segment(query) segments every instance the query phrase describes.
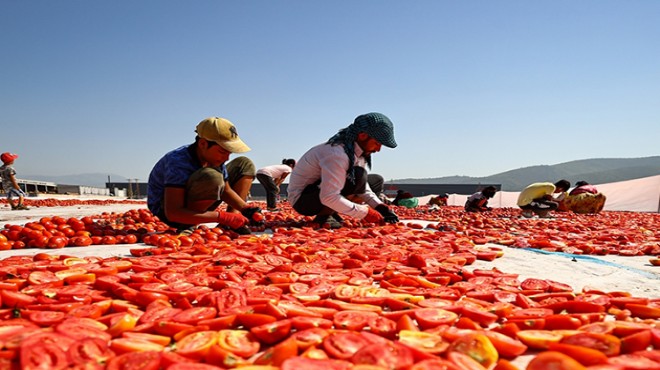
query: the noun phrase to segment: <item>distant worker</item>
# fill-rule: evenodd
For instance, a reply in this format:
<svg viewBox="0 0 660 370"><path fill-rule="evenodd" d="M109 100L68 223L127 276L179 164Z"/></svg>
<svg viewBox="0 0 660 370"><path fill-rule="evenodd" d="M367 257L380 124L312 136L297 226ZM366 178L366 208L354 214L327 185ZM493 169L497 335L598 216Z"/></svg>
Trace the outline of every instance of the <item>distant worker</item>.
<svg viewBox="0 0 660 370"><path fill-rule="evenodd" d="M238 157L227 163L231 153L243 153L251 150L239 137L235 126L227 118L211 117L200 122L196 127L197 136L194 143L173 150L164 155L156 164L149 175L147 204L150 211L164 222L182 232L187 233L198 224L215 222L240 234L250 234L248 223L255 219L254 214L261 212L260 208L249 206L246 201L256 170L252 161L246 157ZM227 205L227 211L220 211L216 209L224 201Z"/></svg>
<svg viewBox="0 0 660 370"><path fill-rule="evenodd" d="M528 218L532 217L535 214L542 218L550 217L550 213L558 208L560 202L565 198L567 190L570 188L570 183L566 180L560 180L554 184L548 182L534 183L528 186L520 193L516 204L522 209L522 216ZM552 194L558 194L555 196Z"/></svg>
<svg viewBox="0 0 660 370"><path fill-rule="evenodd" d="M438 207L447 206L449 195L448 193L444 193L437 196L431 198L428 203L431 207Z"/></svg>
<svg viewBox="0 0 660 370"><path fill-rule="evenodd" d="M0 158L4 164L0 168L0 175L2 179L2 183L3 189L6 194L8 202L12 210L26 210L30 209L23 204L26 196L25 192L20 188L16 180L16 172L13 165L18 156L17 154L7 152L0 154ZM14 196L18 197L18 201L15 205L12 200Z"/></svg>
<svg viewBox="0 0 660 370"><path fill-rule="evenodd" d="M280 186L292 171L295 166L296 161L293 159L283 159L282 164L267 166L259 169L256 173L256 178L266 191L267 207L268 211L278 211L277 204L277 196L280 192Z"/></svg>
<svg viewBox="0 0 660 370"><path fill-rule="evenodd" d="M403 206L409 208L414 208L418 206L419 201L412 193L399 189L395 198L391 203L398 206Z"/></svg>
<svg viewBox="0 0 660 370"><path fill-rule="evenodd" d="M398 222L398 216L374 194L368 183L367 167L371 168L371 155L379 151L383 145L390 148L396 148L393 125L389 118L379 113L368 113L357 117L352 124L342 129L325 143L315 146L306 152L297 163L291 174L288 190L288 198L294 209L302 215L316 216L313 222L333 228L341 227L343 220L340 214L364 220L369 223Z"/></svg>
<svg viewBox="0 0 660 370"><path fill-rule="evenodd" d="M464 207L466 212L482 212L489 211L493 208L488 207L488 200L494 197L497 191L497 188L493 186L487 186L482 190L471 195L467 200Z"/></svg>
<svg viewBox="0 0 660 370"><path fill-rule="evenodd" d="M578 181L575 188L568 194L563 203L564 207L568 210L580 214L595 214L601 212L606 201L606 196L598 191L596 187L584 181Z"/></svg>

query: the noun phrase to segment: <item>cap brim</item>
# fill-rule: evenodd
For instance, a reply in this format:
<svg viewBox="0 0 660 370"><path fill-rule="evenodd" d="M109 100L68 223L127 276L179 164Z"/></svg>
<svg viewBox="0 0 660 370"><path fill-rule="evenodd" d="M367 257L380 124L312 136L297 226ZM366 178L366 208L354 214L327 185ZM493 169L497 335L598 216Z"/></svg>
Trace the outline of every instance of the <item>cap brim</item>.
<svg viewBox="0 0 660 370"><path fill-rule="evenodd" d="M245 144L242 140L239 139L228 142L219 142L218 144L226 150L232 153L242 153L247 152L251 150L251 148Z"/></svg>
<svg viewBox="0 0 660 370"><path fill-rule="evenodd" d="M385 146L389 148L393 148L397 147L397 143L395 141L391 140L392 141L387 141L380 144L384 146Z"/></svg>

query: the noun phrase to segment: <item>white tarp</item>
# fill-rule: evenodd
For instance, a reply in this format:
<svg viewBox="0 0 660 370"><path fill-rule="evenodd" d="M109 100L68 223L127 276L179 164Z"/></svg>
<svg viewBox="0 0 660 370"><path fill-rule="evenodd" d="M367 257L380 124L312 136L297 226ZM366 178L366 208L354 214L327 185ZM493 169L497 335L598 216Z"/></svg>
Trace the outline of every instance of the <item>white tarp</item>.
<svg viewBox="0 0 660 370"><path fill-rule="evenodd" d="M617 211L660 212L660 175L650 177L604 184L594 184L600 192L604 194L607 198L604 208L604 210ZM489 201L488 205L492 207L517 207L516 201L520 192L511 192L501 191L496 194L494 198ZM467 199L468 195L450 194L448 201L448 205L455 206L463 206ZM419 204L426 204L433 195L430 195L419 198Z"/></svg>

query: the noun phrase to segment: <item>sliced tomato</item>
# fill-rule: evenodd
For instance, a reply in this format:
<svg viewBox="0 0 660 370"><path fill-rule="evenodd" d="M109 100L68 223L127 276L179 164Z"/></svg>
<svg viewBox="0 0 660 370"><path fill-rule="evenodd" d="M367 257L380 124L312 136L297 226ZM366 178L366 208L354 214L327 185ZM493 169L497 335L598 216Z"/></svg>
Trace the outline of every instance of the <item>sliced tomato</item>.
<svg viewBox="0 0 660 370"><path fill-rule="evenodd" d="M298 353L298 349L296 341L294 338L290 338L274 346L269 348L265 351L258 357L254 361L254 365L268 365L281 366L284 361L290 358L296 357Z"/></svg>
<svg viewBox="0 0 660 370"><path fill-rule="evenodd" d="M554 331L542 330L522 330L516 333L519 340L529 347L535 349L547 349L551 343L562 341L563 335Z"/></svg>
<svg viewBox="0 0 660 370"><path fill-rule="evenodd" d="M28 314L30 320L36 324L43 327L52 326L57 324L61 322L66 318L67 314L63 312L59 311L33 311Z"/></svg>
<svg viewBox="0 0 660 370"><path fill-rule="evenodd" d="M294 357L284 361L280 370L299 370L303 369L308 370L349 370L353 365L352 363L347 361L327 359L328 360L317 359L302 357Z"/></svg>
<svg viewBox="0 0 660 370"><path fill-rule="evenodd" d="M526 369L529 370L546 370L550 369L565 370L586 370L586 368L574 359L560 352L552 351L547 351L539 354L530 361Z"/></svg>
<svg viewBox="0 0 660 370"><path fill-rule="evenodd" d="M212 307L193 307L184 310L176 314L170 318L172 321L179 322L187 324L195 325L198 321L203 320L211 319L217 316L217 312L216 308Z"/></svg>
<svg viewBox="0 0 660 370"><path fill-rule="evenodd" d="M272 344L276 343L289 336L292 326L292 320L286 319L253 327L249 330L253 335L262 342L268 344ZM304 330L303 328L298 330Z"/></svg>
<svg viewBox="0 0 660 370"><path fill-rule="evenodd" d="M622 338L621 339L621 353L629 353L646 350L650 346L652 341L652 337L651 330L649 329L628 335Z"/></svg>
<svg viewBox="0 0 660 370"><path fill-rule="evenodd" d="M107 341L97 338L86 338L77 341L71 345L68 351L68 359L75 365L97 364L102 365L108 362L111 358L115 356L114 352L109 347Z"/></svg>
<svg viewBox="0 0 660 370"><path fill-rule="evenodd" d="M345 311L338 311L334 316L333 320L335 327L339 329L343 329L355 331L361 331L365 327L366 327L370 319L378 316L375 312L361 311L357 311L347 310Z"/></svg>
<svg viewBox="0 0 660 370"><path fill-rule="evenodd" d="M338 332L329 334L323 341L323 347L330 356L339 359L349 359L359 350L370 343L367 338L355 332Z"/></svg>
<svg viewBox="0 0 660 370"><path fill-rule="evenodd" d="M597 365L607 363L608 357L600 351L586 347L563 343L550 343L548 347L549 350L559 352L569 356L585 366Z"/></svg>
<svg viewBox="0 0 660 370"><path fill-rule="evenodd" d="M621 340L613 335L588 332L583 332L568 336L562 339L561 343L571 344L594 349L603 352L606 356L610 357L619 355L621 351Z"/></svg>
<svg viewBox="0 0 660 370"><path fill-rule="evenodd" d="M449 351L454 351L463 353L469 356L486 368L488 368L497 362L498 358L498 352L495 347L489 339L489 337L480 332L474 332L461 336L452 342Z"/></svg>
<svg viewBox="0 0 660 370"><path fill-rule="evenodd" d="M446 351L450 344L449 342L445 340L442 336L428 332L413 331L407 330L401 330L399 333L399 341L404 344L410 347L426 353L435 354L439 354Z"/></svg>
<svg viewBox="0 0 660 370"><path fill-rule="evenodd" d="M328 329L332 328L334 324L331 320L323 318L315 317L311 317L299 316L291 319L291 326L297 330L303 330L311 328L321 328Z"/></svg>
<svg viewBox="0 0 660 370"><path fill-rule="evenodd" d="M499 356L507 358L515 358L525 353L528 347L523 343L519 340L498 332L490 330L481 331L490 341L498 352Z"/></svg>
<svg viewBox="0 0 660 370"><path fill-rule="evenodd" d="M380 366L389 369L398 369L405 368L412 365L414 361L412 352L406 347L395 343L388 342L384 344L380 343L375 343L367 345L358 350L351 358L351 361L355 364L363 364Z"/></svg>
<svg viewBox="0 0 660 370"><path fill-rule="evenodd" d="M209 351L210 348L217 343L219 334L215 331L201 331L189 334L176 343L176 352L183 356L195 359L201 359L205 357Z"/></svg>
<svg viewBox="0 0 660 370"><path fill-rule="evenodd" d="M395 337L397 329L397 323L394 321L379 315L377 315L368 319L368 325L372 333L391 339Z"/></svg>
<svg viewBox="0 0 660 370"><path fill-rule="evenodd" d="M28 346L25 345L21 347L20 356L20 361L21 369L29 370L44 369L64 369L68 364L68 357L66 352L58 345L51 343L32 343Z"/></svg>
<svg viewBox="0 0 660 370"><path fill-rule="evenodd" d="M109 370L158 370L160 366L160 359L161 353L154 351L144 351L142 352L131 352L112 358L108 363L106 369Z"/></svg>
<svg viewBox="0 0 660 370"><path fill-rule="evenodd" d="M408 370L463 370L458 368L455 364L447 360L437 358L435 359L428 359L418 362L409 368Z"/></svg>
<svg viewBox="0 0 660 370"><path fill-rule="evenodd" d="M468 370L487 370L481 364L469 356L465 354L460 352L450 351L447 355L448 360L457 366L458 368Z"/></svg>
<svg viewBox="0 0 660 370"><path fill-rule="evenodd" d="M225 329L218 332L217 342L219 346L235 354L244 358L247 358L253 355L259 351L260 346L259 342L254 340L250 332L243 330L233 330Z"/></svg>
<svg viewBox="0 0 660 370"><path fill-rule="evenodd" d="M110 348L116 353L120 355L126 353L130 352L145 351L162 351L166 346L143 339L132 337L123 337L111 340L110 344Z"/></svg>
<svg viewBox="0 0 660 370"><path fill-rule="evenodd" d="M311 328L305 330L299 331L293 334L293 337L296 341L298 348L304 350L310 347L315 346L321 345L329 334L328 330L321 328Z"/></svg>
<svg viewBox="0 0 660 370"><path fill-rule="evenodd" d="M241 357L236 355L232 352L228 351L216 344L211 346L205 358L205 361L210 364L220 366L223 368L231 368L247 366L249 362Z"/></svg>

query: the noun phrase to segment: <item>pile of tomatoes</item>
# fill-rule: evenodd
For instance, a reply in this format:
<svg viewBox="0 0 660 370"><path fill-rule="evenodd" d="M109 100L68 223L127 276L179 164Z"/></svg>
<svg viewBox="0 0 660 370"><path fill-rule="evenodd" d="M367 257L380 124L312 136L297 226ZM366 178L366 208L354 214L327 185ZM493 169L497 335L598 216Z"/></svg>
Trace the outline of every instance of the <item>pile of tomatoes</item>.
<svg viewBox="0 0 660 370"><path fill-rule="evenodd" d="M104 200L100 199L90 199L86 200L82 199L58 199L52 198L36 199L26 198L24 201L25 205L32 208L45 207L63 207L87 205L92 206L104 206L116 204L134 204L137 206L145 205L145 200L113 199ZM0 199L0 204L8 206L8 201L5 199Z"/></svg>
<svg viewBox="0 0 660 370"><path fill-rule="evenodd" d="M406 215L404 209L397 210L402 217L441 222L428 231L414 224L375 226L348 219L344 228L335 230L314 227L309 218L296 216L291 210L265 213L265 225L273 234L240 236L228 230L202 226L189 235L178 235L143 208L122 214L107 213L87 218L46 218L21 230L5 228L1 235L63 232L68 239L79 237L133 237L147 245L135 245L129 258L80 257L37 253L32 256L14 256L0 260L0 369L256 369L451 370L516 369L523 362L527 369L660 369L660 299L632 296L628 293L591 290L576 292L568 285L548 279L519 279L517 274L493 269L469 268L477 259L488 261L503 256L499 248L480 245L489 242L535 238L532 233L535 227L552 243L564 232L563 244L572 243L576 235L604 235L606 230L595 223L600 218L614 218L607 214L595 216L591 227L567 222L518 220L505 213L457 215L459 211L449 208ZM633 222L629 216L617 219L626 240L615 239L618 245L657 243L651 225L640 217ZM600 220L613 228L615 222Z"/></svg>

